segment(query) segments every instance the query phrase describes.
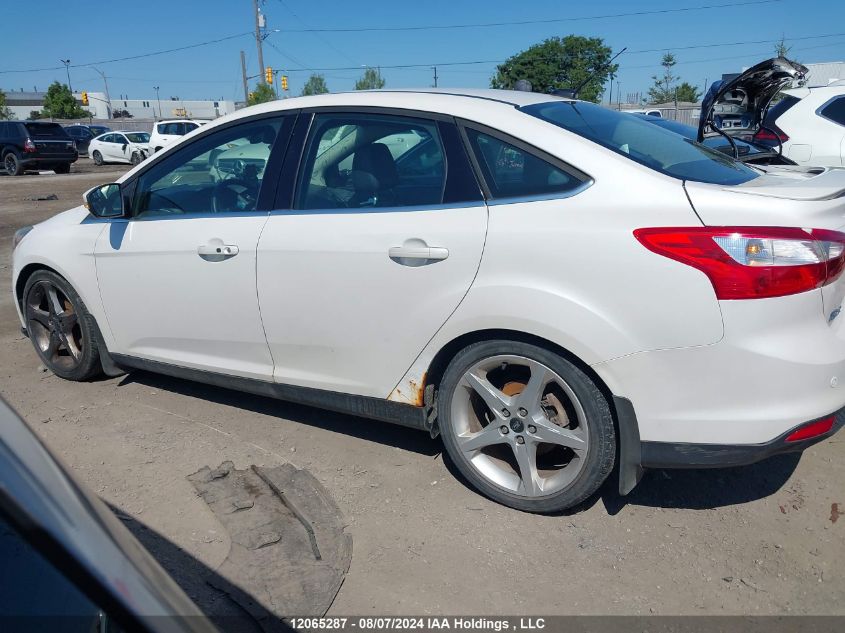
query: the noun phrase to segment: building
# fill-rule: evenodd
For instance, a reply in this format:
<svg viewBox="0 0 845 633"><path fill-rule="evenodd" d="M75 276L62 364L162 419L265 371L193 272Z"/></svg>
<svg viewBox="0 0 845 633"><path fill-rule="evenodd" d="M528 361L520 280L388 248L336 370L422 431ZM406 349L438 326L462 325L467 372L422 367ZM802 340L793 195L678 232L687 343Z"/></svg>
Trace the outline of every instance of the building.
<svg viewBox="0 0 845 633"><path fill-rule="evenodd" d="M77 92L73 95L83 108L91 112L94 119L111 119L114 111L125 111L134 118L152 119L185 118L212 119L236 111L235 102L230 100L177 100L169 98L158 100L154 98L148 99L111 99L110 103L103 92L87 92L88 105L82 105L82 93ZM32 111L42 111L46 92L7 91L6 96L7 105L16 119L27 119Z"/></svg>
<svg viewBox="0 0 845 633"><path fill-rule="evenodd" d="M805 64L809 71L807 77L806 86L824 86L834 81L845 79L845 62L827 62L825 63L811 63Z"/></svg>

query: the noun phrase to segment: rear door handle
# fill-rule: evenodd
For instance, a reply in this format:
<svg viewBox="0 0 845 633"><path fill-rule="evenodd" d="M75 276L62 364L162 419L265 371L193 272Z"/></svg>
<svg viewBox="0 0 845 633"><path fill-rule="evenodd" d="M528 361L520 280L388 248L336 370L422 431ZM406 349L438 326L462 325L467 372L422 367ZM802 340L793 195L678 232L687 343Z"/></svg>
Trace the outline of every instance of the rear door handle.
<svg viewBox="0 0 845 633"><path fill-rule="evenodd" d="M415 246L402 246L398 247L391 247L389 250L389 257L395 260L399 259L428 260L437 261L444 260L449 256L449 252L447 248L439 247Z"/></svg>
<svg viewBox="0 0 845 633"><path fill-rule="evenodd" d="M197 247L197 252L200 257L208 261L221 261L233 257L239 253L239 249L237 245L229 244L225 244L218 240L212 240L207 244L201 245Z"/></svg>

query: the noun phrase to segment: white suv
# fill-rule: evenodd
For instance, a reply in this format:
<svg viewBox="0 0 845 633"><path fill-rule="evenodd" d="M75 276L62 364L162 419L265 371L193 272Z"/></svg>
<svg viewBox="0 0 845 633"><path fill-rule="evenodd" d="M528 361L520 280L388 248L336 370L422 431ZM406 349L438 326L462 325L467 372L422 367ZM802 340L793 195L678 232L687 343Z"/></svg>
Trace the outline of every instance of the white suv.
<svg viewBox="0 0 845 633"><path fill-rule="evenodd" d="M514 508L545 513L571 507L595 492L617 464L621 493L633 488L644 467L710 467L749 463L779 452L801 450L839 429L845 404L845 232L845 169L752 168L650 122L593 104L519 91L360 91L274 101L226 116L149 159L115 182L90 190L83 205L16 234L13 256L14 301L40 362L70 381L137 368L353 414L350 425L372 417L439 435L453 463L479 491Z"/></svg>
<svg viewBox="0 0 845 633"><path fill-rule="evenodd" d="M770 107L764 119L763 127L753 136L755 141L775 146L780 140L783 144L783 154L798 164L817 166L845 166L845 80L840 80L825 86L784 90L785 97Z"/></svg>
<svg viewBox="0 0 845 633"><path fill-rule="evenodd" d="M154 152L158 152L167 144L209 122L205 120L195 120L179 119L177 120L165 120L159 121L154 124L149 143Z"/></svg>

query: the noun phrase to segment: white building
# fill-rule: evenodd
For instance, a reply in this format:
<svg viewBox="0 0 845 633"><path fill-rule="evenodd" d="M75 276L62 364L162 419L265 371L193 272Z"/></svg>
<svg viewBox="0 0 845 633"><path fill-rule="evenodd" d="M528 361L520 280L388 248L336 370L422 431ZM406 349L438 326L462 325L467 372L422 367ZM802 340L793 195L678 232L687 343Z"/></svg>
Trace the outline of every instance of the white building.
<svg viewBox="0 0 845 633"><path fill-rule="evenodd" d="M845 79L845 62L828 62L824 63L809 63L805 65L808 69L806 86L824 86L834 81Z"/></svg>
<svg viewBox="0 0 845 633"><path fill-rule="evenodd" d="M83 108L91 112L94 119L110 119L110 113L118 111L127 111L133 118L146 119L192 118L211 119L236 111L235 102L230 100L173 100L169 98L163 98L159 101L154 98L148 99L111 99L111 104L106 98L105 93L88 91L88 105L82 105L82 92L77 92L73 95ZM6 91L6 100L14 118L23 120L27 119L32 111L42 111L46 92Z"/></svg>

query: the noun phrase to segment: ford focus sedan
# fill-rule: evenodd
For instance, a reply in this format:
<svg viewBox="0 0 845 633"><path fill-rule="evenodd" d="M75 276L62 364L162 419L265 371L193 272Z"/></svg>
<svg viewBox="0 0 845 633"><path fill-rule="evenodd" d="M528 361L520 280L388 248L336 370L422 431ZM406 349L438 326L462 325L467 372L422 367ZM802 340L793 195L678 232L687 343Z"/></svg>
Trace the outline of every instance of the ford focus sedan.
<svg viewBox="0 0 845 633"><path fill-rule="evenodd" d="M452 462L478 491L515 509L549 513L574 506L594 493L617 466L620 492L629 492L647 467L714 467L749 463L779 452L801 450L839 429L845 404L845 327L840 313L845 291L845 171L783 167L769 174L635 117L579 101L524 92L408 90L324 95L278 101L246 109L197 129L114 182L88 191L83 205L16 233L13 291L21 322L43 364L70 381L140 369L405 425L440 437Z"/></svg>

